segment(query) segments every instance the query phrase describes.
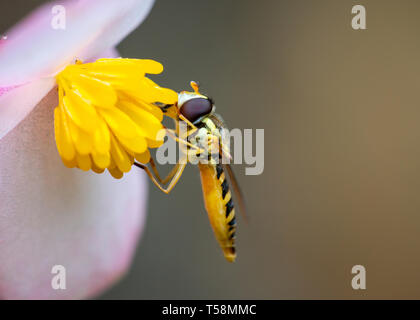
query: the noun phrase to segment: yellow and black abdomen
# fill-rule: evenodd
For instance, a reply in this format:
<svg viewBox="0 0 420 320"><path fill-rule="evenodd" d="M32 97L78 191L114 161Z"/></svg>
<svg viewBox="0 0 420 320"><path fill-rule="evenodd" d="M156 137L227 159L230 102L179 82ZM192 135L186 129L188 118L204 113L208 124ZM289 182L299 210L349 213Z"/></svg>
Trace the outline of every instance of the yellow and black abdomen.
<svg viewBox="0 0 420 320"><path fill-rule="evenodd" d="M222 249L225 257L230 262L234 262L236 257L235 242L235 234L236 226L235 213L233 201L225 173L221 164L205 164L199 163L200 174L205 205L214 234Z"/></svg>

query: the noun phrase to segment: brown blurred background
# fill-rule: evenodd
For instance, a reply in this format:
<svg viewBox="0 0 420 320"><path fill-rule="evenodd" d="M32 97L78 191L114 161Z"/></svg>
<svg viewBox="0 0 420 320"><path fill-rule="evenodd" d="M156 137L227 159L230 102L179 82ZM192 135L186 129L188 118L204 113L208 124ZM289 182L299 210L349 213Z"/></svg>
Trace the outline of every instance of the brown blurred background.
<svg viewBox="0 0 420 320"><path fill-rule="evenodd" d="M190 80L200 80L203 90L215 99L218 110L231 128L265 128L265 172L259 176L245 176L243 165L234 168L243 188L251 216L249 225L239 221L237 262L231 265L225 261L212 233L203 205L197 167L190 166L173 192L168 197L151 185L148 222L130 272L122 281L101 297L108 299L188 299L406 298L420 298L420 109L418 96L420 92L420 1L393 1L383 0L353 1L320 0L256 1L188 0L157 1L147 20L117 47L123 57L153 58L164 63L165 73L154 80L176 90L187 89ZM0 33L42 1L15 0L0 2ZM358 263L367 268L367 291L354 291L351 286L351 268ZM365 5L367 12L367 30L356 31L351 28L351 7L357 4Z"/></svg>

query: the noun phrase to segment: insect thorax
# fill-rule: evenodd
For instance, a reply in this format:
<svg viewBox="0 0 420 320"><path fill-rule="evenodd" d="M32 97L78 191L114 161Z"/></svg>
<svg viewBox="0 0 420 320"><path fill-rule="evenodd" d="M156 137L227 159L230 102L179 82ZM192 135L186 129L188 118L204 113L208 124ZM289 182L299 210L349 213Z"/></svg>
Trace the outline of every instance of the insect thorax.
<svg viewBox="0 0 420 320"><path fill-rule="evenodd" d="M214 123L210 118L206 117L197 125L198 130L195 133L188 137L188 141L193 145L202 150L198 151L191 148L187 148L188 152L188 157L189 161L195 163L199 162L204 163L215 164L219 163L220 158L220 154L219 152L221 135L219 130Z"/></svg>

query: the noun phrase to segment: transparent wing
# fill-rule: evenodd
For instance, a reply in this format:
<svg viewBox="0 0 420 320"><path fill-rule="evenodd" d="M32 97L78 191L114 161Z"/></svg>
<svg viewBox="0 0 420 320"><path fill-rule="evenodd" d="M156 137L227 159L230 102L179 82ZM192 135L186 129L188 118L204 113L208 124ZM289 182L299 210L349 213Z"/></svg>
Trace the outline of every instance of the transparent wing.
<svg viewBox="0 0 420 320"><path fill-rule="evenodd" d="M228 173L228 177L230 184L235 196L235 200L237 200L238 208L245 220L245 221L249 221L249 220L245 203L244 197L233 171L230 165L228 164L222 164L224 169L224 171Z"/></svg>
<svg viewBox="0 0 420 320"><path fill-rule="evenodd" d="M228 178L234 194L239 210L246 221L249 220L245 203L244 197L233 171L229 163L221 162L225 172L227 172ZM210 117L220 132L222 138L220 152L221 156L226 158L232 160L230 153L230 148L229 143L230 139L228 136L228 130L222 117L218 113L213 113Z"/></svg>

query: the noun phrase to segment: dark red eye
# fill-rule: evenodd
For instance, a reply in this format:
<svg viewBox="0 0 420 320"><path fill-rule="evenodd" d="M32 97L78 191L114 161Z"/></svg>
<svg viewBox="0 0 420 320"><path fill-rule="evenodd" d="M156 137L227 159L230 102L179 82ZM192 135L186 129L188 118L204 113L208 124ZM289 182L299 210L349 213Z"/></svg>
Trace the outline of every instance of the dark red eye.
<svg viewBox="0 0 420 320"><path fill-rule="evenodd" d="M207 115L211 113L212 109L212 104L210 100L209 99L201 98L195 98L185 102L180 109L180 113L193 123L200 119L202 117Z"/></svg>

